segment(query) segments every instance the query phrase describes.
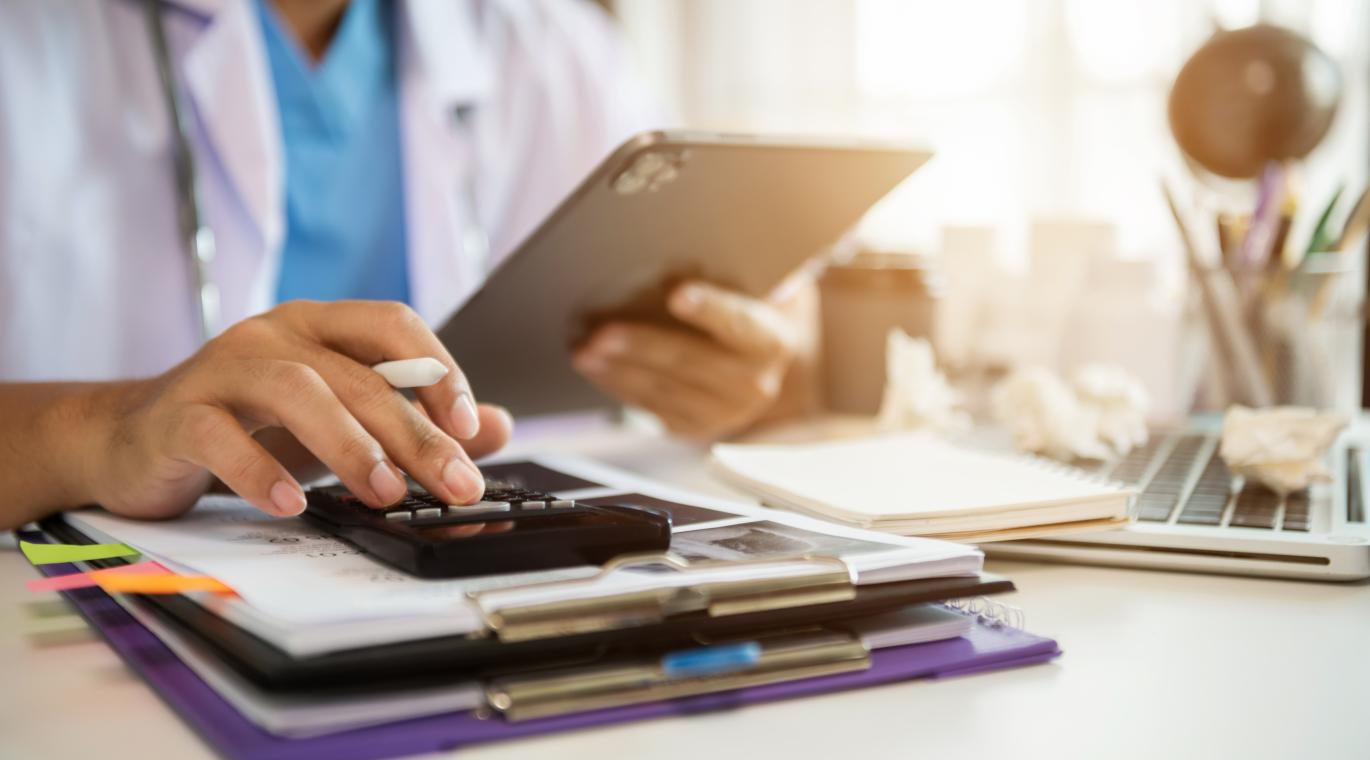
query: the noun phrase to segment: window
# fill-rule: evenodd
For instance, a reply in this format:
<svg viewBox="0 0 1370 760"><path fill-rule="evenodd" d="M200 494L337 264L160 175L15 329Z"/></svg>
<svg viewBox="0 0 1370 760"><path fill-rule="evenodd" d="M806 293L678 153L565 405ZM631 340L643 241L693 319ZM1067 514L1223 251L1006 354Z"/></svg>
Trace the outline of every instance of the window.
<svg viewBox="0 0 1370 760"><path fill-rule="evenodd" d="M1035 216L1086 216L1116 223L1125 253L1177 257L1175 235L1156 187L1159 175L1187 176L1169 133L1165 107L1169 83L1187 56L1220 24L1234 28L1264 19L1306 34L1343 65L1343 103L1331 133L1304 168L1302 189L1310 204L1322 204L1340 181L1356 192L1366 183L1370 126L1370 45L1370 4L1351 0L976 0L618 0L616 7L646 73L689 124L705 128L794 133L856 133L928 142L939 158L891 197L867 222L870 236L931 247L942 224L987 224L1011 231Z"/></svg>

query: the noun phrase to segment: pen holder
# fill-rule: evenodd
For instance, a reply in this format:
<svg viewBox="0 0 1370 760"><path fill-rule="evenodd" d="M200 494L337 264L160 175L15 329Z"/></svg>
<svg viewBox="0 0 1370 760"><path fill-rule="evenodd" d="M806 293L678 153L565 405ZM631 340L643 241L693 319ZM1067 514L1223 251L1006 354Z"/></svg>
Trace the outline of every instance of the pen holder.
<svg viewBox="0 0 1370 760"><path fill-rule="evenodd" d="M1271 391L1272 403L1353 412L1361 407L1361 335L1364 295L1358 284L1357 268L1335 254L1313 254L1308 262L1292 272L1283 270L1257 277L1231 273L1239 294L1240 324L1254 350L1256 368ZM1204 311L1192 302L1187 312L1193 326L1191 334L1202 334L1210 348L1187 357L1205 363L1201 370L1190 375L1201 379L1195 407L1201 410L1221 410L1233 403L1252 403L1232 391L1242 385L1233 381L1232 373L1244 371L1223 361L1224 353L1214 345L1217 339Z"/></svg>
<svg viewBox="0 0 1370 760"><path fill-rule="evenodd" d="M1263 319L1267 339L1282 349L1267 365L1282 403L1330 409L1354 413L1362 406L1360 395L1362 384L1362 330L1364 322L1364 295L1359 268L1344 255L1333 252L1310 254L1308 263L1291 275L1288 296L1265 304Z"/></svg>

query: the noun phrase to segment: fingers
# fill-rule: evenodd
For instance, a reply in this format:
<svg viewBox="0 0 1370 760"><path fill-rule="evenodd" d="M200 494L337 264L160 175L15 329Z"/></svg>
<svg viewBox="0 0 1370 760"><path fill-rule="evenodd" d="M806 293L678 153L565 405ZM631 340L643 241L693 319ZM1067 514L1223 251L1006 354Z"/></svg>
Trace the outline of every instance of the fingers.
<svg viewBox="0 0 1370 760"><path fill-rule="evenodd" d="M317 349L309 353L308 361L334 391L341 403L362 427L371 434L391 459L435 496L451 504L467 504L479 499L484 489L484 481L468 454L457 441L367 366L341 354L324 349ZM497 429L483 441L483 445L503 444Z"/></svg>
<svg viewBox="0 0 1370 760"><path fill-rule="evenodd" d="M298 482L259 444L255 441L229 412L219 407L204 404L186 408L181 427L172 434L179 454L177 458L208 470L233 491L266 513L281 516L299 515L305 509L305 496Z"/></svg>
<svg viewBox="0 0 1370 760"><path fill-rule="evenodd" d="M287 430L335 474L356 495L371 506L384 506L402 499L407 489L402 473L387 457L382 442L355 417L317 370L302 363L273 360L246 360L222 367L218 375L219 387L212 393L221 404L241 417L263 425L279 425Z"/></svg>
<svg viewBox="0 0 1370 760"><path fill-rule="evenodd" d="M629 404L643 408L657 415L675 433L692 436L706 436L721 432L732 425L730 406L699 389L684 383L669 374L633 364L623 360L609 360L599 367L581 370L589 380L607 393Z"/></svg>
<svg viewBox="0 0 1370 760"><path fill-rule="evenodd" d="M471 439L461 442L462 447L472 459L478 459L495 453L504 447L512 437L513 427L513 420L509 412L501 407L485 404L481 404L478 408L480 419L480 432Z"/></svg>
<svg viewBox="0 0 1370 760"><path fill-rule="evenodd" d="M304 495L285 465L252 436L268 428L284 428L273 443L298 463L306 450L336 474L350 491L372 507L395 503L408 491L401 466L435 496L453 504L471 503L483 495L484 481L465 448L477 456L493 452L509 440L511 421L506 412L492 408L479 409L459 368L422 320L407 306L381 302L317 303L294 302L236 324L214 338L193 357L146 386L125 415L132 420L123 426L140 452L155 452L156 457L124 468L121 481L110 486L105 501L118 502L124 493L140 494L161 489L169 509L177 508L208 480L206 471L262 509L275 514L298 514L304 507ZM380 361L432 357L448 370L439 383L416 391L422 407L414 407L370 366Z"/></svg>
<svg viewBox="0 0 1370 760"><path fill-rule="evenodd" d="M576 354L575 361L582 371L593 371L594 365L616 360L625 360L659 372L672 374L683 382L720 397L744 403L775 394L779 384L779 373L767 371L765 363L754 357L742 355L685 331L651 325L616 323L599 328Z"/></svg>
<svg viewBox="0 0 1370 760"><path fill-rule="evenodd" d="M414 390L435 423L450 436L469 440L479 432L481 422L473 393L465 376L445 348L416 312L404 304L382 301L348 301L326 304L311 302L293 302L278 308L282 315L304 334L366 366L392 360L431 357L448 366L449 374L433 385Z"/></svg>
<svg viewBox="0 0 1370 760"><path fill-rule="evenodd" d="M794 340L784 318L765 302L694 280L679 286L671 293L667 304L672 315L684 322L700 329L724 345L741 353L766 357L782 356L792 351Z"/></svg>
<svg viewBox="0 0 1370 760"><path fill-rule="evenodd" d="M502 449L512 437L514 422L509 412L502 407L490 404L480 404L477 409L480 416L480 432L473 438L459 442L473 461L492 454ZM427 416L426 410L416 402L412 405L418 412Z"/></svg>

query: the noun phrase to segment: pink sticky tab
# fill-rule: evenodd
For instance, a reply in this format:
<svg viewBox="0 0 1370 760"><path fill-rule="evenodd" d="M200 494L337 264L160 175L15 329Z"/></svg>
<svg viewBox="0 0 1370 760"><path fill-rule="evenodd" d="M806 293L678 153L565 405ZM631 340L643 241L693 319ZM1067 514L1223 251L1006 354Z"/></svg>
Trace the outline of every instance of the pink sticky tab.
<svg viewBox="0 0 1370 760"><path fill-rule="evenodd" d="M166 575L172 572L156 561L145 561L117 567L28 580L25 585L29 590L35 592L49 592L69 590L97 586L101 577L121 575Z"/></svg>

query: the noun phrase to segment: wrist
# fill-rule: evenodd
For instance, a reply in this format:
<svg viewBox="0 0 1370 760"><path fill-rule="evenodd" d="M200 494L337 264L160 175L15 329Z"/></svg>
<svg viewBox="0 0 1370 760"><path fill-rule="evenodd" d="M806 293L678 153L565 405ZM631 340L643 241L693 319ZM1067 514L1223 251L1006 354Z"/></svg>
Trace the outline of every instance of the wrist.
<svg viewBox="0 0 1370 760"><path fill-rule="evenodd" d="M108 481L109 460L118 449L117 425L135 383L129 382L71 384L38 414L34 439L38 444L38 451L43 453L40 462L47 470L44 481L53 484L52 505L60 509L84 506L99 502L100 484Z"/></svg>

